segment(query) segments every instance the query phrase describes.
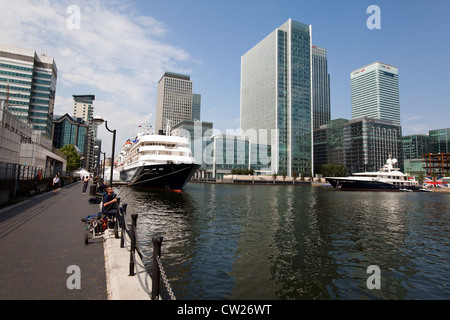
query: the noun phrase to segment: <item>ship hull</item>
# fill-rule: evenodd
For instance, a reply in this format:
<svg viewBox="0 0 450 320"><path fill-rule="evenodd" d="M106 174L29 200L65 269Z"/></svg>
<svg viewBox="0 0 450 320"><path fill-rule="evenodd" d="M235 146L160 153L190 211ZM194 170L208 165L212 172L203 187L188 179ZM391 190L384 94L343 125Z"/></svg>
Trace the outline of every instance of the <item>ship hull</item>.
<svg viewBox="0 0 450 320"><path fill-rule="evenodd" d="M331 184L335 190L350 191L388 191L397 192L401 191L405 189L415 191L419 191L420 187L412 185L408 186L402 185L403 186L382 182L383 181L360 180L345 179L333 178L326 178L327 182Z"/></svg>
<svg viewBox="0 0 450 320"><path fill-rule="evenodd" d="M132 168L128 169L124 168L121 172L121 180L129 184L128 186L157 189L176 190L181 190L194 174L200 166L196 164L182 164L169 163L165 164L161 164L147 165L136 168Z"/></svg>

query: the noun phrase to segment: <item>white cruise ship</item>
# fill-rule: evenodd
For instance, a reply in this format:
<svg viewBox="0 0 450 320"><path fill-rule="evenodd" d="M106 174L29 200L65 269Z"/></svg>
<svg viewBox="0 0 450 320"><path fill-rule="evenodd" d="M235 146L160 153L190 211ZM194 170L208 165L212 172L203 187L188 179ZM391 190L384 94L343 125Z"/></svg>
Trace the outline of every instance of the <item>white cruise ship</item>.
<svg viewBox="0 0 450 320"><path fill-rule="evenodd" d="M120 172L120 180L131 186L175 190L181 190L200 166L195 164L190 147L190 143L189 139L182 137L167 135L157 135L149 132L149 127L145 127L143 132L138 134L133 140L129 139L124 145L122 150L119 155L118 163L116 170Z"/></svg>

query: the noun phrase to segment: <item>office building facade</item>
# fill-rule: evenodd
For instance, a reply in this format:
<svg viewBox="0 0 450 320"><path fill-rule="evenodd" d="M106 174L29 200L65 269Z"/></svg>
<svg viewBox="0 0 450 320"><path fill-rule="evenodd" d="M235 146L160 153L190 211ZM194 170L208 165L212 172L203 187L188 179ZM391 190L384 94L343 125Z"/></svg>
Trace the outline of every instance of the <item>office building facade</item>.
<svg viewBox="0 0 450 320"><path fill-rule="evenodd" d="M0 45L0 99L5 99L8 110L21 120L31 124L33 129L41 132L42 136L51 140L52 124L55 99L57 76L58 70L54 59L45 55L38 55L35 51L6 45Z"/></svg>
<svg viewBox="0 0 450 320"><path fill-rule="evenodd" d="M311 26L290 19L274 31L241 57L241 104L240 115L241 129L245 132L252 130L258 134L258 144L270 144L272 157L271 166L272 173L292 176L293 172L311 174L313 170L312 159L312 146L311 49ZM266 142L262 137L261 130L265 131Z"/></svg>
<svg viewBox="0 0 450 320"><path fill-rule="evenodd" d="M340 118L329 121L326 125L319 126L321 127L314 130L314 165L324 165L329 164L342 165L344 164L343 135L343 126L347 124L349 120Z"/></svg>
<svg viewBox="0 0 450 320"><path fill-rule="evenodd" d="M403 157L401 145L402 139L401 126L394 125L392 121L375 119L366 117L351 119L348 123L343 125L343 134L342 132L343 145L344 163L349 173L372 171L377 171L385 165L388 158L393 158L397 159L399 168L403 171Z"/></svg>
<svg viewBox="0 0 450 320"><path fill-rule="evenodd" d="M157 133L165 133L168 126L172 127L184 120L193 120L193 116L199 116L200 112L199 99L197 95L195 101L196 108L193 114L193 83L190 79L190 75L186 75L169 72L165 72L158 84L157 93L156 118L156 124L155 129Z"/></svg>
<svg viewBox="0 0 450 320"><path fill-rule="evenodd" d="M93 121L94 109L94 105L95 95L86 94L88 95L73 95L73 117L84 119L83 120L87 126L87 130L85 144L85 148L80 150L84 151L83 152L83 161L82 165L86 167L88 170L92 170L95 166L95 156L99 157L99 151L95 152L94 148L97 143L97 139L98 127Z"/></svg>
<svg viewBox="0 0 450 320"><path fill-rule="evenodd" d="M450 153L450 128L446 128L442 129L430 130L429 133L430 152L433 153Z"/></svg>
<svg viewBox="0 0 450 320"><path fill-rule="evenodd" d="M352 118L364 117L368 117L376 119L392 121L396 125L401 126L400 115L399 82L399 75L398 68L394 66L379 62L375 62L362 68L357 69L351 73L351 92Z"/></svg>
<svg viewBox="0 0 450 320"><path fill-rule="evenodd" d="M53 146L59 149L69 144L73 145L83 154L85 153L86 145L88 134L89 128L85 121L81 118L74 117L74 118L67 114L61 116L55 116L53 123Z"/></svg>
<svg viewBox="0 0 450 320"><path fill-rule="evenodd" d="M327 49L314 45L313 45L311 50L312 54L312 89L313 129L316 129L323 125L327 124L331 120L330 103L330 75L328 74L327 59Z"/></svg>

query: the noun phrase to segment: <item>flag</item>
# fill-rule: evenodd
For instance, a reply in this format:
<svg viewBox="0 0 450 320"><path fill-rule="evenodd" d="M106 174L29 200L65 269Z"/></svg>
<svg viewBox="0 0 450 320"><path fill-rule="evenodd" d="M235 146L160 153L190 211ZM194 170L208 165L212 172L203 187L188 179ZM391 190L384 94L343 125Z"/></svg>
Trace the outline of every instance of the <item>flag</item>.
<svg viewBox="0 0 450 320"><path fill-rule="evenodd" d="M437 188L448 188L450 187L448 183L442 181L442 178L438 178L434 180L433 179L432 177L427 177L424 180L424 184L422 185L426 188L434 187Z"/></svg>

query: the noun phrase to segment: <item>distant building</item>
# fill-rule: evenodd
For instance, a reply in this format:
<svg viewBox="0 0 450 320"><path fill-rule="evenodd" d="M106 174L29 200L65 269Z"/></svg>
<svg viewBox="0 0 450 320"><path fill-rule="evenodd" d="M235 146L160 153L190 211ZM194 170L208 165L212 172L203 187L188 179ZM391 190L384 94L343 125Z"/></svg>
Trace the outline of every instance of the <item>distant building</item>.
<svg viewBox="0 0 450 320"><path fill-rule="evenodd" d="M37 172L36 169L40 169L44 177L50 177L59 172L61 173L65 171L67 162L64 155L53 148L51 140L46 139L41 130L33 130L33 125L25 122L7 109L5 101L0 101L0 172L4 164L16 164L27 168L22 171Z"/></svg>
<svg viewBox="0 0 450 320"><path fill-rule="evenodd" d="M74 100L73 109L73 116L79 118L83 119L86 123L92 121L94 109L93 102L95 99L95 95L73 95L73 102Z"/></svg>
<svg viewBox="0 0 450 320"><path fill-rule="evenodd" d="M270 174L270 146L253 143L248 137L244 137L237 135L219 134L211 137L211 139L205 150L205 165L207 177L217 178L221 178L225 175L230 174L233 169L246 170L254 170L255 175L262 174Z"/></svg>
<svg viewBox="0 0 450 320"><path fill-rule="evenodd" d="M169 72L165 72L158 84L157 94L156 115L156 122L155 129L157 133L165 133L168 125L172 127L184 120L200 120L201 96L197 94L193 94L193 85L189 75L180 74Z"/></svg>
<svg viewBox="0 0 450 320"><path fill-rule="evenodd" d="M347 123L343 125L343 137L344 163L349 173L372 171L378 171L386 162L389 157L397 159L399 168L403 171L403 158L401 145L402 139L401 126L394 125L392 121L375 119L364 117L352 119Z"/></svg>
<svg viewBox="0 0 450 320"><path fill-rule="evenodd" d="M96 167L95 160L95 156L99 157L99 151L95 153L94 148L97 143L98 145L97 138L98 126L93 123L94 106L93 103L95 99L95 95L91 95L73 95L73 113L74 117L83 119L87 126L86 139L85 146L83 150L83 159L82 166L91 171Z"/></svg>
<svg viewBox="0 0 450 320"><path fill-rule="evenodd" d="M369 117L374 119L387 120L392 121L394 125L401 126L400 117L399 82L399 75L398 68L394 66L379 62L376 62L351 72L351 92L352 118L365 117Z"/></svg>
<svg viewBox="0 0 450 320"><path fill-rule="evenodd" d="M52 124L55 100L57 76L58 70L54 59L45 55L38 55L35 51L6 45L0 44L0 99L4 99L7 107L14 115L23 121L31 124L34 130L40 131L45 138L51 139Z"/></svg>
<svg viewBox="0 0 450 320"><path fill-rule="evenodd" d="M192 107L192 120L196 121L200 121L201 119L201 95L199 94L193 94Z"/></svg>
<svg viewBox="0 0 450 320"><path fill-rule="evenodd" d="M311 50L312 54L312 101L313 123L313 129L318 129L321 125L325 125L331 120L330 101L330 75L328 74L327 59L327 49L314 45L313 45Z"/></svg>
<svg viewBox="0 0 450 320"><path fill-rule="evenodd" d="M66 114L62 116L54 116L53 127L53 146L59 149L67 145L73 145L80 150L81 153L84 154L86 150L86 145L89 127L83 119L75 117L73 118L67 114Z"/></svg>
<svg viewBox="0 0 450 320"><path fill-rule="evenodd" d="M344 165L343 132L343 126L350 121L346 119L337 119L329 121L326 125L319 126L321 127L314 130L314 165L324 165L329 164Z"/></svg>
<svg viewBox="0 0 450 320"><path fill-rule="evenodd" d="M443 128L445 129L430 130L429 133L429 142L430 144L429 149L431 153L450 153L450 128Z"/></svg>
<svg viewBox="0 0 450 320"><path fill-rule="evenodd" d="M211 137L213 134L213 123L211 122L196 121L190 120L184 120L172 127L172 134L178 136L189 138L191 142L191 148L192 154L195 159L195 163L201 165L200 169L196 171L196 176L204 178L205 177L206 164L203 153L209 143L211 143Z"/></svg>
<svg viewBox="0 0 450 320"><path fill-rule="evenodd" d="M424 134L418 134L414 135L408 135L402 137L402 143L404 162L404 166L405 172L407 172L414 176L425 175L425 169L423 168L424 156L429 153L429 136Z"/></svg>
<svg viewBox="0 0 450 320"><path fill-rule="evenodd" d="M245 132L252 130L258 135L258 144L266 144L271 145L272 155L271 169L273 173L292 177L293 173L302 174L311 174L313 170L312 145L312 97L311 26L290 19L282 25L276 29L241 57L241 106L240 117L241 129ZM266 137L261 137L261 129Z"/></svg>

